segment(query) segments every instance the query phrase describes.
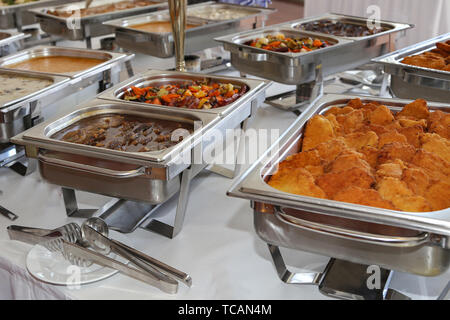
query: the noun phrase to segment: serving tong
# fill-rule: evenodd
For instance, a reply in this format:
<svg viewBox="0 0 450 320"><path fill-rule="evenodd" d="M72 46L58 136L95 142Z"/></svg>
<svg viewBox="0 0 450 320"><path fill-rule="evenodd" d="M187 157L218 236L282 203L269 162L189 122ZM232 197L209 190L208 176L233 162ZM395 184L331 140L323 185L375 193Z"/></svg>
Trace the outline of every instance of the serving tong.
<svg viewBox="0 0 450 320"><path fill-rule="evenodd" d="M50 251L55 252L61 252L64 258L71 263L80 267L88 267L94 263L106 267L112 268L131 277L149 284L158 288L164 292L172 294L176 293L178 289L178 280L190 287L193 281L189 275L163 263L160 261L149 256L118 241L110 239L83 222L82 227L75 223L71 223L53 230L12 225L7 228L11 240L16 240L32 244L38 244L42 245ZM125 264L106 256L111 251L130 261L136 268L133 268ZM98 252L86 248L91 247Z"/></svg>

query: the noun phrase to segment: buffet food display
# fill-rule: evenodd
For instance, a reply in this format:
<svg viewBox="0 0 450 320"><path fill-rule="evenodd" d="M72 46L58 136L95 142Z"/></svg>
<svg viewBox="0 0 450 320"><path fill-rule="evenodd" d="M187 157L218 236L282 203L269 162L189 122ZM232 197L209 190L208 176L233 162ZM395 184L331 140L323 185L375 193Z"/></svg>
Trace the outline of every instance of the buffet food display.
<svg viewBox="0 0 450 320"><path fill-rule="evenodd" d="M269 14L273 12L273 9L257 8L251 8L244 6L220 3L212 1L187 6L187 23L185 47L185 53L191 53L217 46L213 38L228 34L248 29L249 24L261 27ZM105 22L104 24L114 29L116 36L116 41L119 46L133 52L138 52L162 58L172 57L175 55L174 42L171 32L170 18L168 10L161 10L156 12L126 17ZM215 12L228 12L228 15L220 19L213 18ZM234 15L236 11L242 14ZM232 15L231 19L225 18Z"/></svg>
<svg viewBox="0 0 450 320"><path fill-rule="evenodd" d="M179 108L198 109L212 109L222 107L234 102L246 93L248 87L244 85L234 87L233 83L228 83L208 82L207 80L202 82L197 81L181 83L167 84L156 87L151 86L142 88L133 86L120 97L127 101L142 102L159 105L170 106Z"/></svg>
<svg viewBox="0 0 450 320"><path fill-rule="evenodd" d="M402 110L394 113L386 106L375 102L363 103L360 99L350 100L344 107L332 107L322 115L315 115L307 122L301 146L301 152L290 156L280 163L278 169L268 181L269 185L284 192L394 210L417 212L437 211L450 208L450 114L439 110L429 112L426 100L417 100L404 106Z"/></svg>
<svg viewBox="0 0 450 320"><path fill-rule="evenodd" d="M373 35L387 30L385 29L376 27L369 29L366 24L356 24L351 22L347 22L339 20L324 19L322 20L318 20L296 25L295 27L307 31L318 32L332 35L336 36L347 37L361 37Z"/></svg>
<svg viewBox="0 0 450 320"><path fill-rule="evenodd" d="M23 26L29 25L35 23L34 15L27 10L39 7L55 5L73 2L74 0L2 0L0 3L0 29L12 29L16 28L20 31Z"/></svg>
<svg viewBox="0 0 450 320"><path fill-rule="evenodd" d="M372 60L383 67L385 72L391 76L390 86L389 87L394 96L401 98L423 98L431 101L446 102L450 101L450 74L448 70L448 54L449 50L450 32L410 46L378 58Z"/></svg>
<svg viewBox="0 0 450 320"><path fill-rule="evenodd" d="M282 52L303 53L312 51L327 47L331 45L327 40L321 40L317 38L307 37L300 37L294 38L286 37L283 33L273 34L269 34L263 37L250 40L243 43L249 46L266 50L278 52Z"/></svg>
<svg viewBox="0 0 450 320"><path fill-rule="evenodd" d="M426 68L446 71L450 72L450 40L443 42L437 42L435 49L416 55L409 56L400 61L405 64Z"/></svg>
<svg viewBox="0 0 450 320"><path fill-rule="evenodd" d="M0 59L0 82L2 84L0 92L0 151L2 158L1 166L14 162L25 154L10 143L11 137L27 129L43 119L50 117L67 109L74 103L70 100L78 93L85 92L88 96L104 89L119 81L119 75L124 63L133 58L133 54L122 54L91 50L46 46L38 46L9 55Z"/></svg>
<svg viewBox="0 0 450 320"><path fill-rule="evenodd" d="M0 104L3 104L8 101L12 101L17 100L48 87L54 83L54 81L50 79L44 79L40 78L21 75L16 74L0 73Z"/></svg>
<svg viewBox="0 0 450 320"><path fill-rule="evenodd" d="M102 23L106 21L136 14L155 11L160 9L167 8L167 2L154 0L153 1L143 0L116 0L114 1L96 0L86 11L85 6L85 1L71 3L67 5L59 5L42 7L29 10L30 13L34 14L42 30L49 34L59 36L69 40L86 40L88 48L91 48L91 38L112 33L113 29ZM72 25L75 17L80 26L74 27Z"/></svg>
<svg viewBox="0 0 450 320"><path fill-rule="evenodd" d="M445 272L449 267L449 251L444 242L450 235L448 180L449 169L448 148L448 133L449 105L430 102L382 98L339 95L326 95L301 115L272 147L237 180L228 193L232 196L251 200L254 208L254 222L256 231L261 238L271 246L271 253L279 246L307 251L365 265L375 264L387 269L423 275L434 276ZM299 183L293 181L294 176Z"/></svg>
<svg viewBox="0 0 450 320"><path fill-rule="evenodd" d="M146 152L166 149L180 142L182 138L173 139L175 130L183 129L190 134L193 132L193 126L181 122L171 121L126 115L102 115L82 119L70 125L64 129L54 134L51 138L68 142L81 144L129 152Z"/></svg>
<svg viewBox="0 0 450 320"><path fill-rule="evenodd" d="M232 65L242 72L287 84L298 85L313 82L317 77L317 70L320 69L322 77L347 70L369 62L371 58L379 56L392 50L391 46L397 36L411 27L411 25L384 21L379 21L382 31L360 37L334 36L334 31L323 27L322 32L302 30L299 26L309 23L326 20L341 21L356 26L367 25L367 19L335 14L327 14L317 17L297 20L281 24L233 34L217 38L215 39L223 44L224 49L230 51ZM308 46L302 46L290 44L297 51L287 50L283 47L282 52L275 50L268 52L262 49L262 43L256 42L254 47L250 45L257 39L263 39L280 33L286 38L296 39L311 38L308 42L316 41L320 50L309 50L315 47L313 43ZM321 46L326 43L325 48ZM377 41L372 40L377 37Z"/></svg>
<svg viewBox="0 0 450 320"><path fill-rule="evenodd" d="M47 14L65 18L73 16L75 13L81 17L85 17L124 10L142 7L159 4L159 2L150 1L146 0L129 0L127 1L122 1L99 5L93 5L88 8L75 8L71 7L63 8L56 8L52 10L47 11Z"/></svg>
<svg viewBox="0 0 450 320"><path fill-rule="evenodd" d="M120 225L115 227L123 232L130 232L142 224L157 206L171 198L178 190L182 194L177 210L177 220L185 213L189 181L207 166L203 161L193 163L193 154L201 145L200 157L212 141L210 135L217 131L224 132L239 125L249 117L264 100L267 81L216 76L205 76L187 73L152 70L131 78L97 96L97 98L79 106L76 111L66 113L56 120L48 121L33 127L14 138L12 142L25 146L28 156L39 159L40 172L46 181L68 188L112 196L118 199L140 201L146 204L143 209L125 217L119 217ZM189 83L193 85L201 82L210 84L213 92L215 83L233 84L233 88L247 88L239 96L224 107L209 110L181 108L137 102L120 98L131 88L143 88L156 87L152 84L178 84ZM164 229L154 230L173 238L180 230L182 225L172 226L171 232L167 235L167 224ZM109 211L104 214L107 222L116 217ZM226 86L229 91L235 93L231 86ZM196 88L187 88L193 92Z"/></svg>

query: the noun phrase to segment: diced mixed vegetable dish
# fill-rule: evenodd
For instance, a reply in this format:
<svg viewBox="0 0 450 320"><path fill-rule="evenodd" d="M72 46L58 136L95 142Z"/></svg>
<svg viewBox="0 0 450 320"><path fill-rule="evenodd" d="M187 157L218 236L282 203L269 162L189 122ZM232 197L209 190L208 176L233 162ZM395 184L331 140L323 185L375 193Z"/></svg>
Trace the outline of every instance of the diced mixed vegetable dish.
<svg viewBox="0 0 450 320"><path fill-rule="evenodd" d="M222 83L203 81L195 81L187 83L168 84L157 86L150 86L141 88L132 86L122 95L122 99L129 101L141 102L145 103L191 109L212 109L225 106L235 101L246 93L248 89L246 85L238 86L231 83Z"/></svg>
<svg viewBox="0 0 450 320"><path fill-rule="evenodd" d="M264 37L258 38L245 42L245 45L247 45L261 49L279 52L290 52L297 53L302 52L307 52L327 47L333 45L328 42L317 38L305 37L299 38L287 37L282 33L274 35L267 35Z"/></svg>

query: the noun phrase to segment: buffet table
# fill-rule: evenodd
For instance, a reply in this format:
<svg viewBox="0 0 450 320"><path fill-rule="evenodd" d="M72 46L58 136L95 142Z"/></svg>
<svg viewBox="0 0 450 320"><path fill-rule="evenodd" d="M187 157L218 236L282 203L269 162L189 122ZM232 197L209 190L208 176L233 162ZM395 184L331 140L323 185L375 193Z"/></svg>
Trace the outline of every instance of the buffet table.
<svg viewBox="0 0 450 320"><path fill-rule="evenodd" d="M190 274L193 280L192 288L181 285L176 295L165 294L157 289L122 275L116 275L100 282L84 285L77 289L45 284L32 278L26 270L26 256L31 246L8 239L6 228L12 222L2 217L0 221L0 299L284 299L330 299L320 293L315 286L288 285L280 281L275 271L266 244L258 238L253 229L252 212L247 201L227 197L226 192L233 181L210 172L202 172L193 182L182 232L175 239L168 239L140 228L125 236L127 244ZM70 218L66 216L60 187L42 182L38 172L23 178L5 167L0 173L0 204L20 216L13 224L50 228L73 222L81 223L82 219ZM434 279L395 272L390 287L414 299L436 299L450 279L450 271ZM264 105L250 124L251 128L268 128L284 130L295 120L295 114ZM281 249L288 264L307 270L322 271L329 259L325 257L286 249ZM80 192L77 197L82 208L96 208L107 202L107 197ZM170 219L175 213L176 200L172 198L155 213L160 220ZM294 87L274 84L266 91L269 97ZM325 91L336 92L340 87L330 84ZM144 57L137 57L133 64L142 64ZM237 71L227 71L222 74L238 76ZM161 65L161 60L157 60L157 64Z"/></svg>

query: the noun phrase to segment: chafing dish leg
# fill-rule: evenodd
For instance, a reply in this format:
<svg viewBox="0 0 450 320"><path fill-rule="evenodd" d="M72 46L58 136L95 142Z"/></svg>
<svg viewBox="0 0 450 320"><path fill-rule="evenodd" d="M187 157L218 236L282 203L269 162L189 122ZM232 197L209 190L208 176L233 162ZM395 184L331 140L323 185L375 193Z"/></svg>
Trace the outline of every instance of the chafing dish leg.
<svg viewBox="0 0 450 320"><path fill-rule="evenodd" d="M134 71L130 60L129 60L125 62L125 66L127 71L127 73L129 77L133 77L134 75Z"/></svg>
<svg viewBox="0 0 450 320"><path fill-rule="evenodd" d="M211 165L208 169L210 171L228 178L232 179L238 175L241 170L242 164L238 163L239 158L245 151L245 142L244 140L246 131L253 116L256 112L257 106L252 103L252 109L250 117L249 117L241 123L241 131L238 143L237 153L236 153L234 161L234 169L232 170L220 165L215 164Z"/></svg>
<svg viewBox="0 0 450 320"><path fill-rule="evenodd" d="M389 82L390 76L388 73L384 73L384 74L380 90L379 96L384 97L390 97Z"/></svg>
<svg viewBox="0 0 450 320"><path fill-rule="evenodd" d="M30 174L35 171L37 167L37 163L36 159L28 158L27 157L26 164L22 163L21 161L26 159L25 150L21 147L11 144L7 144L6 147L0 150L0 167L7 167L19 174L25 176Z"/></svg>
<svg viewBox="0 0 450 320"><path fill-rule="evenodd" d="M97 210L95 209L79 209L77 203L75 192L75 190L67 188L62 187L62 192L65 206L66 210L67 216L72 217L78 217L87 218L92 216Z"/></svg>
<svg viewBox="0 0 450 320"><path fill-rule="evenodd" d="M438 300L450 300L450 281L449 281L446 286L441 293L437 299Z"/></svg>
<svg viewBox="0 0 450 320"><path fill-rule="evenodd" d="M181 176L181 184L177 206L176 214L174 220L173 226L170 225L155 219L152 219L147 226L144 227L144 229L160 234L172 239L181 231L183 224L187 206L189 191L190 183L194 175L193 172L193 165L188 169L184 170Z"/></svg>
<svg viewBox="0 0 450 320"><path fill-rule="evenodd" d="M323 96L324 81L323 76L321 64L317 62L316 72L314 81L308 83L298 84L295 92L289 92L270 97L265 100L266 103L277 108L288 111L291 111L297 115L301 114L307 107L313 104Z"/></svg>
<svg viewBox="0 0 450 320"><path fill-rule="evenodd" d="M285 263L278 246L275 246L268 243L268 247L275 266L277 272L280 279L284 282L288 284L295 284L318 285L322 278L323 274L321 273L310 272L310 273L305 272L299 273L293 273L287 269Z"/></svg>
<svg viewBox="0 0 450 320"><path fill-rule="evenodd" d="M389 288L389 284L394 272L375 265L369 266L331 258L329 262L322 273L318 272L306 272L294 273L288 270L285 263L278 246L268 244L269 250L279 277L285 283L290 284L317 285L322 294L341 299L374 300L409 300L410 298L393 289Z"/></svg>

